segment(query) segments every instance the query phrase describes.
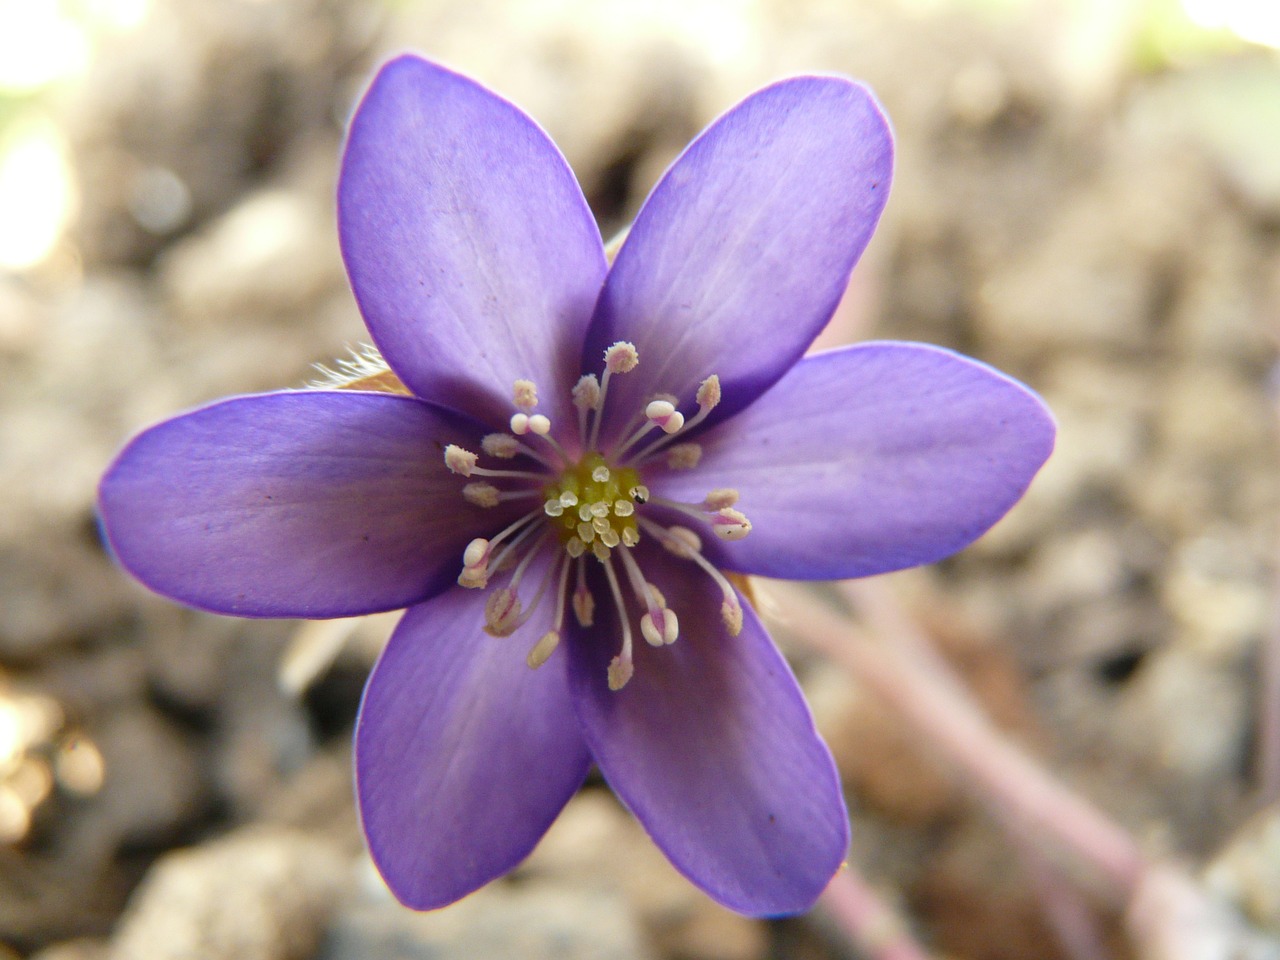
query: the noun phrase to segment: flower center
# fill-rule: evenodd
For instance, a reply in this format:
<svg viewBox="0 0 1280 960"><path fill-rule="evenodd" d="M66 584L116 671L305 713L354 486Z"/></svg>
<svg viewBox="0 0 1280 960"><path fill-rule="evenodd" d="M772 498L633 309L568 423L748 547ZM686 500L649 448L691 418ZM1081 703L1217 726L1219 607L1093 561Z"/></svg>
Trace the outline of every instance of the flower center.
<svg viewBox="0 0 1280 960"><path fill-rule="evenodd" d="M600 430L611 377L628 373L640 363L634 345L620 341L606 351L603 375L586 374L571 390L578 416L578 448L588 451L575 460L556 437L550 420L537 410L537 387L529 380L515 381L510 432L483 436L479 447L487 458L510 461L523 456L527 469L510 469L480 464L480 455L455 445L446 446L444 458L449 469L469 480L460 492L471 504L488 509L508 501L530 501L530 509L492 538L475 538L466 547L458 583L467 588L490 588L497 577L506 583L491 589L485 605L485 630L495 637L510 636L524 625L551 588L555 606L551 628L527 655L531 668L545 663L559 644L567 598L581 627L593 626L596 598L587 583L585 563L599 562L621 625L621 650L608 667L609 687L620 690L634 673L630 606L639 610L640 635L653 646L669 645L679 637L679 620L658 588L645 577L631 549L649 534L672 555L696 565L722 588L721 618L729 635L737 636L742 624L741 602L728 580L702 555L700 534L686 525L664 526L643 513L647 506L683 514L725 540L741 539L752 529L749 520L734 507L739 495L732 489L711 490L701 503L683 503L652 495L642 478L642 468L661 457L672 470L693 469L702 457L697 442L672 442L698 425L720 401L720 380L713 374L703 381L694 398L699 410L687 420L672 396L650 398L607 450L600 450ZM535 557L551 555L527 608L522 599L521 584Z"/></svg>
<svg viewBox="0 0 1280 960"><path fill-rule="evenodd" d="M612 466L599 452L591 452L562 472L555 482L544 488L544 512L571 557L578 557L590 548L600 560L609 558L609 550L622 544L631 548L641 540L635 506L647 503L649 495L636 468Z"/></svg>

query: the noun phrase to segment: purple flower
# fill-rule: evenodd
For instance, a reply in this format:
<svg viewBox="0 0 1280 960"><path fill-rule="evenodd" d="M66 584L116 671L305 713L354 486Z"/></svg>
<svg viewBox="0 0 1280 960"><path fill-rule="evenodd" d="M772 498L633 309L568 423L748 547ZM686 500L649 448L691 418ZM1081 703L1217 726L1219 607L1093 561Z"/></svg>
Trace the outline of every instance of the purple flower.
<svg viewBox="0 0 1280 960"><path fill-rule="evenodd" d="M781 914L809 907L845 857L849 825L836 772L789 668L724 571L797 579L856 578L935 561L969 544L1012 507L1050 452L1055 427L1039 400L1021 385L976 362L931 346L880 341L801 358L834 309L883 208L891 180L892 138L879 108L865 88L839 77L790 78L754 94L717 121L682 154L650 196L610 269L590 211L562 155L527 115L468 79L410 56L381 70L353 119L338 189L341 245L356 298L381 355L412 395L343 390L290 392L233 398L166 420L132 440L106 474L99 495L106 533L121 563L152 589L199 608L247 617L341 617L409 607L367 683L356 735L357 799L370 850L389 887L409 907L441 907L510 870L527 855L581 783L592 761L680 871L722 904L748 914Z"/></svg>

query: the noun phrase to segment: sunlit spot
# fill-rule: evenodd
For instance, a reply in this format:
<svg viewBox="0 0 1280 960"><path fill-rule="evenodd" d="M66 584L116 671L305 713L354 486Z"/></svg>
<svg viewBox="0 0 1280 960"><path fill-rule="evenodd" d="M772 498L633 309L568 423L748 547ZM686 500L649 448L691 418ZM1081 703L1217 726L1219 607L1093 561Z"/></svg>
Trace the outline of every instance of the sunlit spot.
<svg viewBox="0 0 1280 960"><path fill-rule="evenodd" d="M61 135L53 123L45 119L28 119L14 124L0 140L0 269L23 270L37 265L52 252L73 212L75 199L67 148Z"/></svg>
<svg viewBox="0 0 1280 960"><path fill-rule="evenodd" d="M76 20L59 0L0 0L0 92L20 93L33 91L59 78L82 72L88 64L90 56L90 42L83 25Z"/></svg>
<svg viewBox="0 0 1280 960"><path fill-rule="evenodd" d="M1196 26L1209 30L1225 29L1246 41L1280 49L1280 3L1251 0L1182 0L1183 11Z"/></svg>

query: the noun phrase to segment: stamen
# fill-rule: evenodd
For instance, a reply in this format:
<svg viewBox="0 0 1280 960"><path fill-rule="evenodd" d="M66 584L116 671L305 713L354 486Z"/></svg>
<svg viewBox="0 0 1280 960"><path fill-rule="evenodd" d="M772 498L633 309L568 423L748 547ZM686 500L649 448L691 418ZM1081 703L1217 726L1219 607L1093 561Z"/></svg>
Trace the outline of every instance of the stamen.
<svg viewBox="0 0 1280 960"><path fill-rule="evenodd" d="M531 523L530 521L542 519L538 512L532 512L515 523L529 525L510 541L491 563L492 572L499 572L504 569L504 564L513 551L532 533L546 524ZM491 551L501 537L511 531L511 526L490 544ZM543 535L547 535L545 529Z"/></svg>
<svg viewBox="0 0 1280 960"><path fill-rule="evenodd" d="M595 600L585 581L585 564L580 558L577 564L576 585L572 600L572 604L577 622L583 627L592 627L594 619Z"/></svg>
<svg viewBox="0 0 1280 960"><path fill-rule="evenodd" d="M701 554L701 541L695 532L685 527L675 526L666 529L642 516L639 521L651 533L655 535L667 550L677 557L693 561L721 587L723 599L721 610L722 619L730 635L737 636L742 630L743 612L736 592L725 576Z"/></svg>
<svg viewBox="0 0 1280 960"><path fill-rule="evenodd" d="M508 459L514 458L522 449L523 445L514 437L508 434L500 433L492 433L484 436L481 441L482 451L486 454L497 458Z"/></svg>
<svg viewBox="0 0 1280 960"><path fill-rule="evenodd" d="M727 507L719 510L711 520L712 531L722 539L728 541L737 541L745 538L753 527L747 517L738 510Z"/></svg>
<svg viewBox="0 0 1280 960"><path fill-rule="evenodd" d="M464 485L462 491L463 497L472 505L483 508L489 508L496 507L500 501L500 492L498 488L487 482L473 482Z"/></svg>
<svg viewBox="0 0 1280 960"><path fill-rule="evenodd" d="M543 635L527 656L528 667L535 670L547 661L560 642L564 615L566 590L571 561L567 554L559 561L559 572L556 590L556 606L551 629Z"/></svg>
<svg viewBox="0 0 1280 960"><path fill-rule="evenodd" d="M604 356L606 368L606 373L627 373L632 371L639 363L638 352L632 343L625 341L618 341L606 349Z"/></svg>
<svg viewBox="0 0 1280 960"><path fill-rule="evenodd" d="M465 548L463 556L463 569L458 578L459 585L471 589L484 587L488 580L487 564L491 553L491 542L483 538L474 538Z"/></svg>
<svg viewBox="0 0 1280 960"><path fill-rule="evenodd" d="M641 633L651 646L660 646L674 642L678 635L678 621L673 611L667 609L659 591L645 580L636 561L629 551L622 551L623 564L634 593L646 609L640 621Z"/></svg>
<svg viewBox="0 0 1280 960"><path fill-rule="evenodd" d="M673 430L666 431L667 435L656 440L635 457L633 462L637 464L642 463L649 457L667 445L670 438L682 429L686 431L691 430L700 424L719 403L721 399L721 385L717 375L713 374L701 382L695 398L699 406L699 412L686 422L681 418L680 425Z"/></svg>
<svg viewBox="0 0 1280 960"><path fill-rule="evenodd" d="M594 373L589 373L582 376L572 390L572 402L580 411L595 410L600 406L601 392L600 383Z"/></svg>
<svg viewBox="0 0 1280 960"><path fill-rule="evenodd" d="M738 502L740 495L736 489L730 488L716 488L707 494L703 502L703 508L709 511L716 511L734 506Z"/></svg>
<svg viewBox="0 0 1280 960"><path fill-rule="evenodd" d="M560 643L561 636L556 630L551 630L542 636L538 642L531 650L527 656L527 665L532 669L536 669L545 663Z"/></svg>
<svg viewBox="0 0 1280 960"><path fill-rule="evenodd" d="M481 445L483 452L490 456L503 459L511 459L520 453L538 461L552 471L559 468L549 459L526 445L510 434L500 433L492 433L486 435L482 438Z"/></svg>
<svg viewBox="0 0 1280 960"><path fill-rule="evenodd" d="M587 441L587 421L588 411L593 411L599 409L601 397L601 390L599 382L594 374L584 374L572 390L572 402L577 410L580 442L585 445Z"/></svg>
<svg viewBox="0 0 1280 960"><path fill-rule="evenodd" d="M669 468L675 470L687 470L696 467L700 461L702 454L702 448L700 444L692 442L687 442L672 446L667 450L666 461Z"/></svg>
<svg viewBox="0 0 1280 960"><path fill-rule="evenodd" d="M528 429L533 433L541 437L546 437L549 433L551 426L549 418L542 414L534 414L528 417Z"/></svg>
<svg viewBox="0 0 1280 960"><path fill-rule="evenodd" d="M554 575L556 567L556 563L549 563L540 581L531 603L518 618L515 624L515 630L524 625L538 608ZM515 589L532 559L540 552L546 539L544 535L528 553L512 577L511 588Z"/></svg>
<svg viewBox="0 0 1280 960"><path fill-rule="evenodd" d="M712 374L701 383L695 398L700 408L699 419L703 417L718 405L721 399L721 385L718 375Z"/></svg>
<svg viewBox="0 0 1280 960"><path fill-rule="evenodd" d="M661 609L657 618L647 612L641 617L641 631L647 642L654 646L670 645L678 638L678 620L674 611L667 609Z"/></svg>
<svg viewBox="0 0 1280 960"><path fill-rule="evenodd" d="M477 455L455 444L450 444L445 447L444 456L446 466L453 472L469 478L476 467Z"/></svg>
<svg viewBox="0 0 1280 960"><path fill-rule="evenodd" d="M514 382L513 397L516 406L527 413L538 405L536 386L532 380L518 379Z"/></svg>
<svg viewBox="0 0 1280 960"><path fill-rule="evenodd" d="M600 427L603 419L603 409L611 376L615 373L622 374L629 372L639 364L638 353L634 345L625 341L619 341L607 348L604 355L605 368L596 407L596 415L593 420L588 446L592 450L597 448Z"/></svg>
<svg viewBox="0 0 1280 960"><path fill-rule="evenodd" d="M530 432L530 418L528 414L523 412L518 412L510 417L510 428L512 432L518 436L522 436Z"/></svg>
<svg viewBox="0 0 1280 960"><path fill-rule="evenodd" d="M521 611L521 603L515 590L511 587L505 587L494 590L489 596L485 605L485 632L495 637L507 637L516 629Z"/></svg>
<svg viewBox="0 0 1280 960"><path fill-rule="evenodd" d="M635 672L632 653L632 634L623 599L613 567L612 562L606 559L603 564L606 575L615 604L623 633L621 653L614 657L609 666L607 673L608 687L615 692L625 686Z"/></svg>
<svg viewBox="0 0 1280 960"><path fill-rule="evenodd" d="M668 435L678 432L684 425L685 420L683 415L677 410L674 404L666 400L653 400L646 406L645 415L648 420L661 428Z"/></svg>

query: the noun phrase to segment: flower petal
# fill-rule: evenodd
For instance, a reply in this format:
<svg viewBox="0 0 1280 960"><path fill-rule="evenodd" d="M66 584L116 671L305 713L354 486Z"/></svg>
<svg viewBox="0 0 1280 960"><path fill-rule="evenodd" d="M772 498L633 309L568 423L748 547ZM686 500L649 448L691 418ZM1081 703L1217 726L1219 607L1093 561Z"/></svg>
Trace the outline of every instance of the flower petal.
<svg viewBox="0 0 1280 960"><path fill-rule="evenodd" d="M680 872L723 905L749 915L777 915L802 911L812 905L846 855L849 822L833 761L817 732L796 681L758 619L744 602L744 625L739 636L730 638L720 618L721 594L711 581L658 549L638 547L645 576L657 584L681 623L679 638L671 645L653 649L636 635L635 676L619 691L608 690L605 671L617 650L618 626L602 602L597 607L597 629L575 635L570 661L570 686L586 739L607 781Z"/></svg>
<svg viewBox="0 0 1280 960"><path fill-rule="evenodd" d="M984 365L944 349L917 344L882 342L843 348L805 358L752 407L701 437L703 456L697 469L649 481L655 490L674 499L699 501L707 490L730 486L742 494L738 506L754 524L748 537L730 544L706 536L709 551L728 569L785 579L835 579L867 576L936 561L963 548L984 533L1016 503L1052 450L1056 425L1038 397L1021 384Z"/></svg>
<svg viewBox="0 0 1280 960"><path fill-rule="evenodd" d="M617 256L596 309L583 362L587 370L600 369L602 350L619 339L634 341L641 359L636 372L619 379L609 410L616 429L653 393L671 393L690 405L699 382L713 372L720 376L725 400L712 416L719 420L748 405L791 366L830 318L887 200L892 172L892 136L877 103L863 86L838 77L800 77L780 82L751 96L721 118L689 146L653 190Z"/></svg>
<svg viewBox="0 0 1280 960"><path fill-rule="evenodd" d="M497 425L513 413L511 390L516 378L531 378L543 389L542 410L553 418L574 416L567 392L577 378L582 338L606 269L600 235L571 170L548 136L523 112L472 81L415 57L403 56L383 66L352 119L339 184L340 243L353 289L371 335L393 369L418 396Z"/></svg>
<svg viewBox="0 0 1280 960"><path fill-rule="evenodd" d="M439 444L475 441L479 427L470 428L460 419L413 398L383 394L316 391L236 397L169 419L143 432L126 446L100 482L99 501L106 536L119 561L149 588L187 604L214 612L251 617L337 617L399 608L433 595L456 578L466 541L502 519L468 506L460 495L461 481L444 467Z"/></svg>
<svg viewBox="0 0 1280 960"><path fill-rule="evenodd" d="M565 675L566 657L558 651L536 672L525 665L528 648L549 628L554 604L546 598L528 625L512 637L497 639L482 633L486 591L454 589L408 611L376 666L365 691L356 736L357 789L362 820L371 853L388 886L405 905L421 910L444 906L511 870L528 854L584 779L591 763L570 704ZM534 583L541 571L530 565Z"/></svg>

